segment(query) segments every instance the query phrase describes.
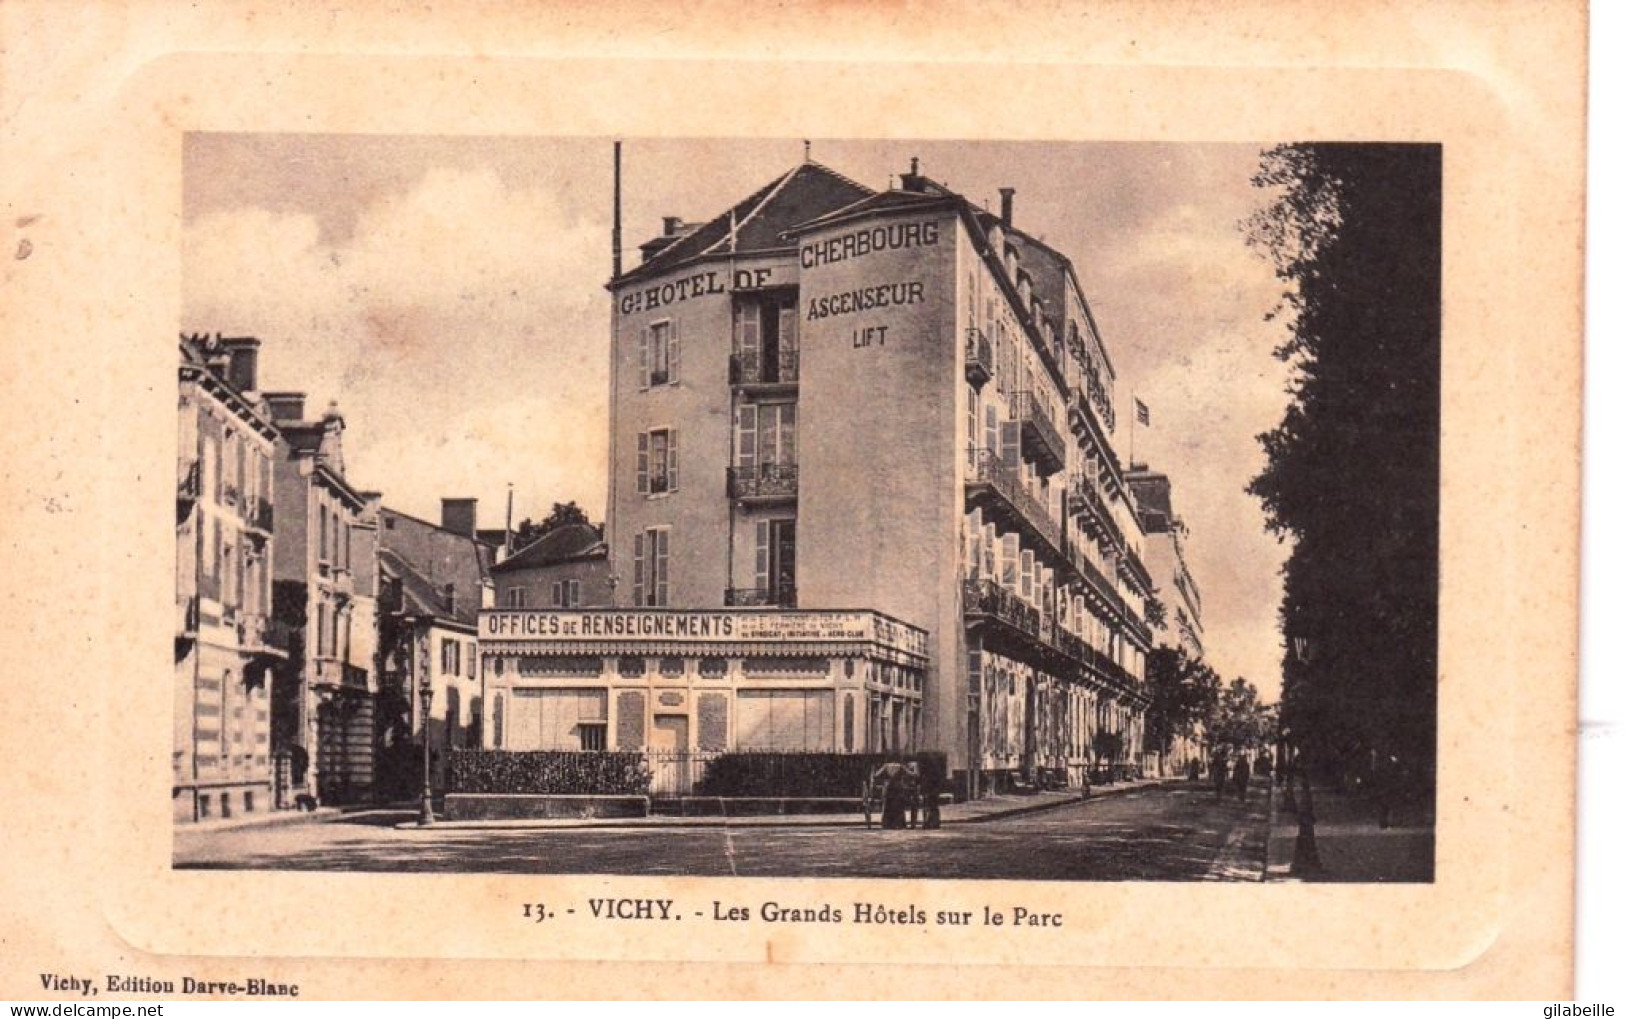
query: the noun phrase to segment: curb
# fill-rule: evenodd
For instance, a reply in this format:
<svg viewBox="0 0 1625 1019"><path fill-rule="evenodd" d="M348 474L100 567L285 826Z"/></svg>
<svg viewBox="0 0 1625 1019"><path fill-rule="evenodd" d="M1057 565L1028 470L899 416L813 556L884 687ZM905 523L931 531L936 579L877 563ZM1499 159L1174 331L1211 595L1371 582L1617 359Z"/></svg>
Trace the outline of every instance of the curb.
<svg viewBox="0 0 1625 1019"><path fill-rule="evenodd" d="M413 821L400 822L392 827L400 831L548 830L615 829L653 831L677 829L770 828L780 829L860 828L865 826L862 819L840 815L807 815L818 820L796 821L761 815L755 817L694 817L655 821L645 818L621 819L524 819L492 821L438 821L428 829ZM1094 791L1087 797L1070 796L1043 803L1019 805L960 818L943 818L943 827L977 824L1055 809L1146 789L1159 788L1177 779L1151 781L1131 786L1114 786Z"/></svg>

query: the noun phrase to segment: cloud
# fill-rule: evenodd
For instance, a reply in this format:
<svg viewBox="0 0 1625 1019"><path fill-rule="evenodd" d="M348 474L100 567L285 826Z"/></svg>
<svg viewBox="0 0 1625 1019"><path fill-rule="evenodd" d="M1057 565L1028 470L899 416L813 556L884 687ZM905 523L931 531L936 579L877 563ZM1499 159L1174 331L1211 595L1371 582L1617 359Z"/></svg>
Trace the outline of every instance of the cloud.
<svg viewBox="0 0 1625 1019"><path fill-rule="evenodd" d="M569 214L547 189L507 185L494 171L429 167L409 188L374 196L358 213L355 229L339 242L323 243L315 216L243 206L209 212L186 225L184 330L258 335L262 340L262 387L307 391L312 409L336 398L347 418L347 468L359 486L383 488L388 503L421 515L435 514L441 495L473 495L496 501L510 479L520 487L521 511L573 498L602 510L604 465L601 438L606 418L607 367L582 339L607 333L607 300L595 275L604 240L600 226Z"/></svg>

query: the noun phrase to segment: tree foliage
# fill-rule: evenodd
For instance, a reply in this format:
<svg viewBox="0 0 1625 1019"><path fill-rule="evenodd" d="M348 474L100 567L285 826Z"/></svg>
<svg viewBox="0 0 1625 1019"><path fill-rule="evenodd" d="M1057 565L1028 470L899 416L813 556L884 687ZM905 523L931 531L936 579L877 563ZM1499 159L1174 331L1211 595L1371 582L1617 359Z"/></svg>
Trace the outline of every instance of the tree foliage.
<svg viewBox="0 0 1625 1019"><path fill-rule="evenodd" d="M1176 735L1194 736L1198 725L1207 722L1216 707L1222 683L1218 674L1200 658L1190 657L1181 648L1158 647L1149 652L1146 671L1147 690L1151 703L1146 713L1145 744L1148 751L1167 754Z"/></svg>
<svg viewBox="0 0 1625 1019"><path fill-rule="evenodd" d="M514 544L515 549L523 548L559 528L573 524L591 524L587 515L573 499L567 503L554 503L548 516L538 523L533 521L528 517L519 524L515 531Z"/></svg>
<svg viewBox="0 0 1625 1019"><path fill-rule="evenodd" d="M1292 367L1289 405L1278 427L1260 436L1267 463L1248 488L1262 503L1270 529L1293 547L1283 571L1282 632L1286 639L1281 725L1298 745L1327 761L1355 758L1373 750L1398 754L1430 773L1435 752L1439 439L1441 149L1427 145L1300 144L1265 152L1254 184L1273 191L1275 201L1246 224L1249 242L1272 260L1286 291L1280 310L1291 330L1276 354Z"/></svg>

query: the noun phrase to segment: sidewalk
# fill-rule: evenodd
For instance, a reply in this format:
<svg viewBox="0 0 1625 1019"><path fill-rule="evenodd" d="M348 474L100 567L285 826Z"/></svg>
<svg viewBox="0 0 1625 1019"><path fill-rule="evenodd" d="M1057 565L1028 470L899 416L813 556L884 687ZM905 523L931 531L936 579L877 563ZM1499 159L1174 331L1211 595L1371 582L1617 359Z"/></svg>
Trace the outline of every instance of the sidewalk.
<svg viewBox="0 0 1625 1019"><path fill-rule="evenodd" d="M433 830L620 828L632 829L782 827L863 827L865 822L861 813L841 814L720 816L652 816L627 818L494 820L490 821L437 821ZM978 800L942 805L941 814L943 825L975 824L1042 811L1136 791L1178 781L1171 778L1129 781L1094 787L1086 801L1075 790L985 797ZM423 830L413 821L404 821L394 826L397 830ZM871 823L878 828L879 819L877 814Z"/></svg>
<svg viewBox="0 0 1625 1019"><path fill-rule="evenodd" d="M1290 871L1299 830L1297 816L1284 808L1282 791L1276 790L1272 811L1266 879L1270 881L1362 882L1432 882L1434 875L1435 834L1430 810L1416 807L1394 809L1390 828L1380 828L1374 803L1317 786L1313 791L1315 815L1314 836L1322 871L1313 875L1295 876Z"/></svg>

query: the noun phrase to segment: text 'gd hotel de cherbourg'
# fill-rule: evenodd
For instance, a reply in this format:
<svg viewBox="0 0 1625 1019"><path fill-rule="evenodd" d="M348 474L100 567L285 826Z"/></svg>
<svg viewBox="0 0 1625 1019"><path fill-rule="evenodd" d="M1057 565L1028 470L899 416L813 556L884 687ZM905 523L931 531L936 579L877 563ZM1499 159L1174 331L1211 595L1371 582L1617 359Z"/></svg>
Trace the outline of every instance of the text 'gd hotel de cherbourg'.
<svg viewBox="0 0 1625 1019"><path fill-rule="evenodd" d="M633 267L621 264L617 148L607 515L602 527L575 521L519 546L509 529L479 529L472 499L445 499L438 524L396 511L346 478L339 408L307 409L304 394L259 391L257 338L182 338L174 811L177 822L412 798L426 775L436 794L458 791L455 757L546 751L642 760L642 791L653 798L694 794L717 759L754 754L931 760L944 793L962 802L1027 788L1083 788L1090 782L1182 773L1199 750L1184 736L1155 753L1145 739L1147 657L1158 644L1201 653L1200 599L1186 566L1166 475L1124 460L1122 436L1149 412L1117 405L1115 370L1069 259L1023 229L1009 188L996 211L975 206L913 167L879 192L809 159L702 225L669 217Z"/></svg>

